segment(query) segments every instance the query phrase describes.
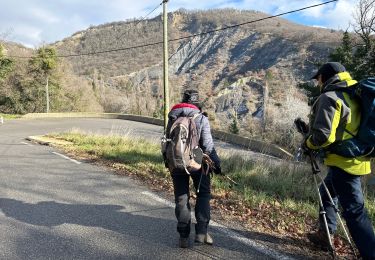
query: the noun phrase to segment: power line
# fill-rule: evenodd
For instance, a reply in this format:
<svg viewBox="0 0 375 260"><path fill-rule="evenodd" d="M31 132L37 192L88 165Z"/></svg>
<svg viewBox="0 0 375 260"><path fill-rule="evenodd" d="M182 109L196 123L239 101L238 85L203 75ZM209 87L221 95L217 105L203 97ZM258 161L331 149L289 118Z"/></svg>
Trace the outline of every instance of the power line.
<svg viewBox="0 0 375 260"><path fill-rule="evenodd" d="M298 12L316 7L326 5L334 2L338 2L340 0L333 0L309 6L294 10L258 19L246 22L225 27L204 32L190 35L169 40L167 42L174 42L183 40L193 38L204 35L215 33L226 30L254 23L270 19L282 16L289 14ZM60 55L56 56L60 58L65 58L83 56L90 56L92 55L108 53L122 51L147 47L158 45L163 43L163 41L145 44L133 46L121 48L106 50L92 52ZM31 58L33 57L17 56L7 56L10 58Z"/></svg>
<svg viewBox="0 0 375 260"><path fill-rule="evenodd" d="M145 20L148 16L158 9L163 3L162 1L161 3L156 6L153 10L143 17L140 17L142 18L138 21L137 22L135 25L138 25L141 21Z"/></svg>
<svg viewBox="0 0 375 260"><path fill-rule="evenodd" d="M134 25L135 26L136 26L141 22L143 21L150 15L160 7L163 3L164 2L162 2L158 4L154 9L144 16L139 19ZM117 40L121 39L122 44L123 42L122 38L124 35L124 33L120 35L121 36L116 37L116 41Z"/></svg>

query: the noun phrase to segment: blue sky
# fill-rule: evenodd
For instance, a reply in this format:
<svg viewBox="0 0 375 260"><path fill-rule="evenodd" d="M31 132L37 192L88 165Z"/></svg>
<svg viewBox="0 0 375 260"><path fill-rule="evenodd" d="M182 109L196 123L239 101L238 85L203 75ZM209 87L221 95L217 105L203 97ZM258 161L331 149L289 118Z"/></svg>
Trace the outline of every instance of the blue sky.
<svg viewBox="0 0 375 260"><path fill-rule="evenodd" d="M161 0L64 0L1 0L0 15L0 38L10 41L21 43L29 47L37 47L43 44L60 40L71 35L77 31L83 30L91 26L116 21L122 21L131 18L139 18L144 16L159 4ZM324 2L323 0L219 0L215 1L193 0L169 0L168 6L169 12L180 8L191 9L234 8L248 10L256 10L271 14L277 14ZM335 29L347 29L352 18L358 0L341 0L337 2L284 17L295 22L311 26L320 26ZM160 14L162 10L161 5L150 17Z"/></svg>

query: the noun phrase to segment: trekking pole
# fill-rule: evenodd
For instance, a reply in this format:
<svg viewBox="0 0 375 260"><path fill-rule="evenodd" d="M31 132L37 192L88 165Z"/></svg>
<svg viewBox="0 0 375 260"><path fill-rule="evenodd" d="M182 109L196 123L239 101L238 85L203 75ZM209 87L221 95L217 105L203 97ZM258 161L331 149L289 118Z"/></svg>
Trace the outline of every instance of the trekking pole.
<svg viewBox="0 0 375 260"><path fill-rule="evenodd" d="M204 167L202 163L202 166L201 171L200 178L197 189L197 195L199 192L200 188L203 174L207 175L209 171L210 166L207 162L206 164L207 168L206 172L204 172Z"/></svg>
<svg viewBox="0 0 375 260"><path fill-rule="evenodd" d="M330 201L333 206L343 230L347 240L351 247L353 253L356 258L358 258L357 257L354 246L352 242L344 224L342 220L338 206L334 203L333 199L322 177L318 174L319 177L326 192L328 196Z"/></svg>
<svg viewBox="0 0 375 260"><path fill-rule="evenodd" d="M208 157L210 156L204 156L204 160L207 165L207 167L209 167L214 170L216 169L215 166L214 162ZM233 185L238 186L239 184L233 180L233 179L228 176L224 175L221 175L224 177L232 183ZM206 175L208 173L208 169L207 171Z"/></svg>
<svg viewBox="0 0 375 260"><path fill-rule="evenodd" d="M318 195L319 203L320 210L319 213L322 217L324 222L325 230L328 240L333 259L337 258L336 257L336 253L334 249L333 242L330 235L328 224L326 216L326 212L324 208L322 198L320 192L318 183L316 177L321 172L318 164L314 156L310 150L309 155L310 161L312 169L313 177L316 189Z"/></svg>
<svg viewBox="0 0 375 260"><path fill-rule="evenodd" d="M197 195L199 192L201 183L203 174L204 173L203 166L202 164L202 170L200 174L200 178L197 189Z"/></svg>
<svg viewBox="0 0 375 260"><path fill-rule="evenodd" d="M228 176L224 175L225 178L231 182L236 186L238 186L238 183L236 182Z"/></svg>
<svg viewBox="0 0 375 260"><path fill-rule="evenodd" d="M333 259L337 258L336 257L336 254L334 249L332 240L330 235L326 214L326 212L324 208L322 198L319 190L319 186L316 177L321 172L318 164L312 151L308 151L308 155L310 160L313 177L317 193L318 194L319 204L320 209L319 214L322 216L326 233ZM308 134L309 130L307 125L302 119L298 118L294 121L294 122L298 132L300 133L306 138ZM302 158L303 151L301 146L296 157L298 160L301 156Z"/></svg>

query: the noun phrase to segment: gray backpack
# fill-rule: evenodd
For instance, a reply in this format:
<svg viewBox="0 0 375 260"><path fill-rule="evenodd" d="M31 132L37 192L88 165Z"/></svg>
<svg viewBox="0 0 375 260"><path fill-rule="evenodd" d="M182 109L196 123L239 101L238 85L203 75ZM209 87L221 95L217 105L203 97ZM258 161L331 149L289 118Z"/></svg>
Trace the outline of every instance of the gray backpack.
<svg viewBox="0 0 375 260"><path fill-rule="evenodd" d="M171 173L179 172L189 174L194 171L200 170L202 166L203 151L199 146L199 141L200 137L194 119L201 114L198 113L192 117L180 117L175 120L172 125L169 132L168 139L164 139L164 144L162 143L162 152L166 160L166 164L168 167Z"/></svg>

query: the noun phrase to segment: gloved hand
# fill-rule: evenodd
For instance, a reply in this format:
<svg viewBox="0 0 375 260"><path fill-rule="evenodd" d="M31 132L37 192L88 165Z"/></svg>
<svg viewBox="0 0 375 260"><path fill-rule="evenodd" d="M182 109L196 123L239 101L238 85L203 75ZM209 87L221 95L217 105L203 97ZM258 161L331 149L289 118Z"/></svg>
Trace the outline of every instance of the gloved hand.
<svg viewBox="0 0 375 260"><path fill-rule="evenodd" d="M214 173L220 175L224 175L221 168L221 163L220 158L219 158L215 149L213 149L209 156L212 163L212 168Z"/></svg>
<svg viewBox="0 0 375 260"><path fill-rule="evenodd" d="M298 118L295 119L294 123L296 127L298 132L304 134L304 135L308 133L309 131L309 127L302 119L298 117Z"/></svg>
<svg viewBox="0 0 375 260"><path fill-rule="evenodd" d="M209 155L205 154L203 154L203 162L210 167L211 170L216 174L223 175L220 163L220 161L217 156L215 151L215 153L213 154L211 154L211 156L214 155L213 159L218 159L214 161L213 161L211 157ZM216 154L216 158L215 156Z"/></svg>
<svg viewBox="0 0 375 260"><path fill-rule="evenodd" d="M220 165L215 165L213 170L215 174L220 175L224 175L224 173L223 173Z"/></svg>

